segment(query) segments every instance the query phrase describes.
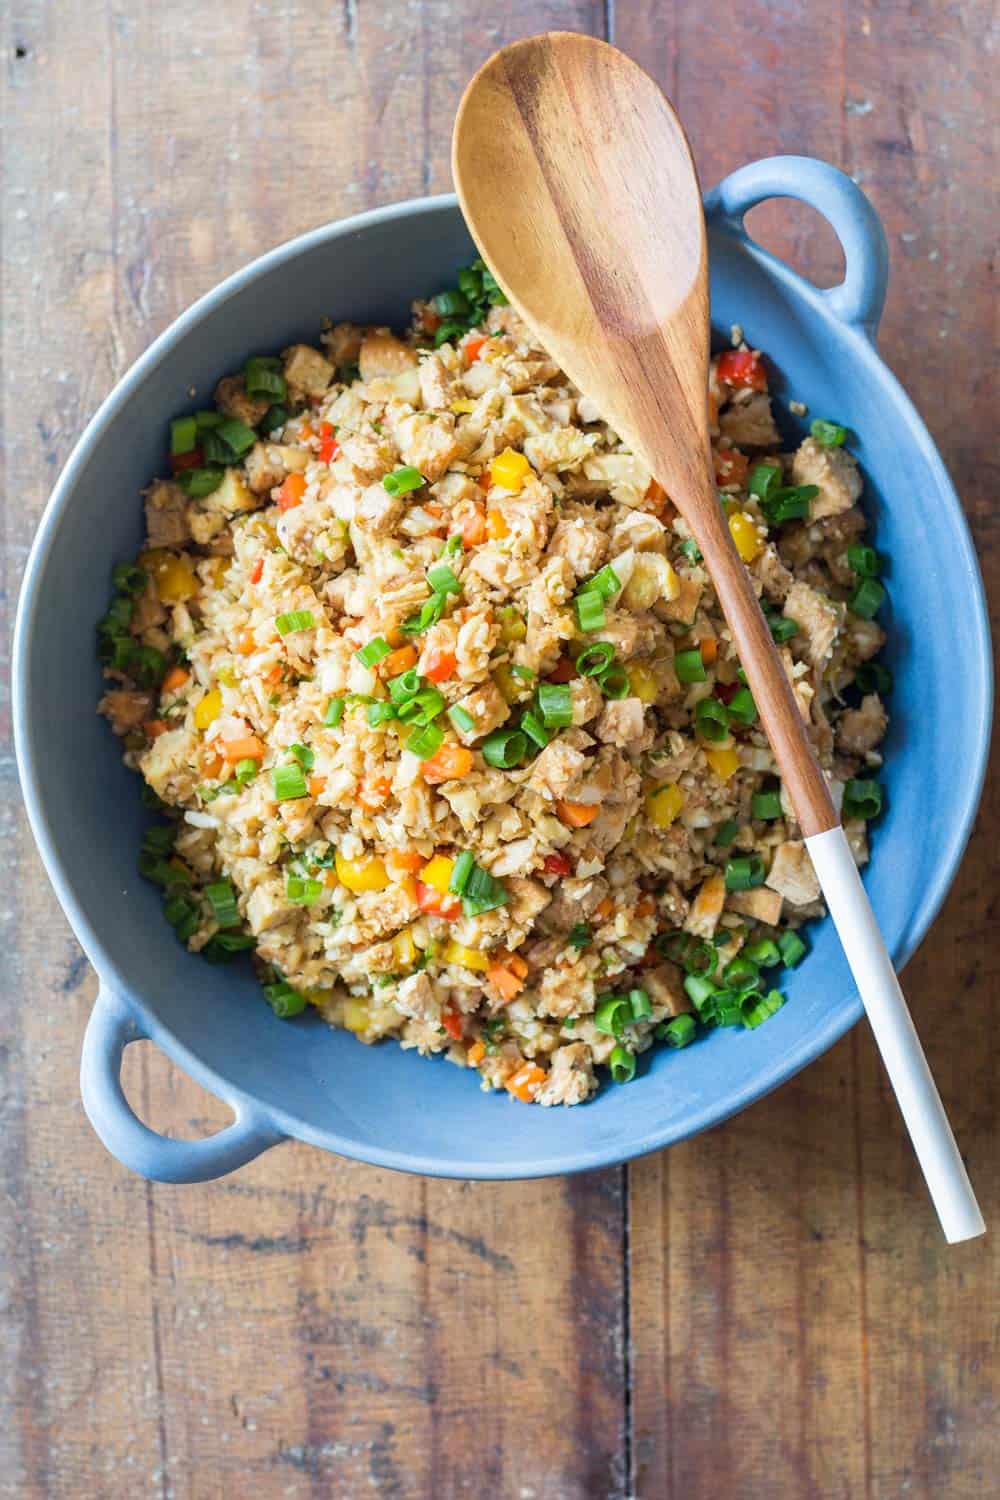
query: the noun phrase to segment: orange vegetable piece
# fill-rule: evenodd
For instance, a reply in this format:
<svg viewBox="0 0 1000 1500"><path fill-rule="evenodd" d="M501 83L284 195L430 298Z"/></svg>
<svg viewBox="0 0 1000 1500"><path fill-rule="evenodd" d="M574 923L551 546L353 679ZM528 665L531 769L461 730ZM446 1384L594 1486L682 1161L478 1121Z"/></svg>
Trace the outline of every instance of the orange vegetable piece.
<svg viewBox="0 0 1000 1500"><path fill-rule="evenodd" d="M765 392L768 388L767 372L759 352L750 350L727 350L720 355L716 368L717 380L734 388L748 388Z"/></svg>
<svg viewBox="0 0 1000 1500"><path fill-rule="evenodd" d="M415 873L427 863L426 857L417 851L413 850L392 850L384 856L384 862L390 875L394 880L399 881L409 874Z"/></svg>
<svg viewBox="0 0 1000 1500"><path fill-rule="evenodd" d="M506 1082L505 1086L508 1091L521 1102L531 1103L545 1079L546 1075L543 1069L534 1064L526 1063Z"/></svg>
<svg viewBox="0 0 1000 1500"><path fill-rule="evenodd" d="M517 954L511 954L506 961L507 965L518 977L522 979L526 978L528 971L528 966L525 960Z"/></svg>
<svg viewBox="0 0 1000 1500"><path fill-rule="evenodd" d="M168 730L168 725L166 721L158 719L144 721L142 724L142 729L149 739L154 739Z"/></svg>
<svg viewBox="0 0 1000 1500"><path fill-rule="evenodd" d="M490 340L484 336L479 336L468 341L464 346L464 359L467 367L479 359L485 346Z"/></svg>
<svg viewBox="0 0 1000 1500"><path fill-rule="evenodd" d="M252 632L248 630L241 634L238 644L238 649L240 654L247 655L252 654L256 648L256 643Z"/></svg>
<svg viewBox="0 0 1000 1500"><path fill-rule="evenodd" d="M713 636L707 636L702 638L698 641L698 645L702 658L704 665L710 665L716 661L718 653L718 639Z"/></svg>
<svg viewBox="0 0 1000 1500"><path fill-rule="evenodd" d="M451 895L443 895L433 887L426 884L418 879L415 883L416 891L416 899L419 909L426 914L447 918L456 917L461 910L461 902L459 898Z"/></svg>
<svg viewBox="0 0 1000 1500"><path fill-rule="evenodd" d="M389 796L391 789L391 784L387 777L366 777L358 794L358 800L362 807L369 811L377 811L384 805Z"/></svg>
<svg viewBox="0 0 1000 1500"><path fill-rule="evenodd" d="M189 680L190 675L187 670L179 666L173 666L166 674L161 685L161 695L177 691L183 684Z"/></svg>
<svg viewBox="0 0 1000 1500"><path fill-rule="evenodd" d="M644 503L646 508L653 513L658 513L664 509L667 501L666 492L656 479L651 479L644 495Z"/></svg>
<svg viewBox="0 0 1000 1500"><path fill-rule="evenodd" d="M218 749L227 762L234 763L244 759L252 759L259 760L263 758L265 751L265 746L256 735L251 734L229 740L218 742Z"/></svg>
<svg viewBox="0 0 1000 1500"><path fill-rule="evenodd" d="M559 819L567 826L574 828L582 828L588 826L597 816L600 808L595 804L585 804L560 799L556 801L556 809Z"/></svg>
<svg viewBox="0 0 1000 1500"><path fill-rule="evenodd" d="M453 652L437 647L431 646L426 651L424 657L424 674L432 683L439 683L448 679L454 674L457 668L457 658Z"/></svg>
<svg viewBox="0 0 1000 1500"><path fill-rule="evenodd" d="M252 585L257 585L260 581L262 576L264 564L264 560L263 556L259 556L255 562L249 576L249 580Z"/></svg>
<svg viewBox="0 0 1000 1500"><path fill-rule="evenodd" d="M486 520L486 528L488 536L492 540L503 539L509 535L509 527L503 513L495 509L488 512Z"/></svg>
<svg viewBox="0 0 1000 1500"><path fill-rule="evenodd" d="M200 756L200 764L205 775L211 779L218 778L223 770L224 762L221 756L213 750L204 750Z"/></svg>
<svg viewBox="0 0 1000 1500"><path fill-rule="evenodd" d="M462 746L446 743L439 748L434 755L422 762L422 771L425 781L431 784L438 784L448 780L459 779L469 773L473 765L473 756L472 751Z"/></svg>
<svg viewBox="0 0 1000 1500"><path fill-rule="evenodd" d="M444 507L436 502L424 502L423 509L436 518L440 518L444 516Z"/></svg>
<svg viewBox="0 0 1000 1500"><path fill-rule="evenodd" d="M467 1051L467 1059L470 1065L477 1066L485 1055L485 1046L481 1041L477 1041L470 1046Z"/></svg>
<svg viewBox="0 0 1000 1500"><path fill-rule="evenodd" d="M466 548L478 545L485 541L488 536L485 515L477 508L462 524L461 533Z"/></svg>
<svg viewBox="0 0 1000 1500"><path fill-rule="evenodd" d="M736 449L720 447L714 451L714 461L716 481L719 485L745 484L750 463L746 456Z"/></svg>
<svg viewBox="0 0 1000 1500"><path fill-rule="evenodd" d="M288 475L278 491L277 502L278 507L283 513L298 506L302 501L306 487L306 481L302 473L293 473Z"/></svg>
<svg viewBox="0 0 1000 1500"><path fill-rule="evenodd" d="M599 919L603 921L612 915L614 908L614 902L610 895L602 899L595 909L594 914Z"/></svg>
<svg viewBox="0 0 1000 1500"><path fill-rule="evenodd" d="M321 775L312 775L308 781L308 789L311 796L315 798L319 796L325 788L326 784L326 777Z"/></svg>
<svg viewBox="0 0 1000 1500"><path fill-rule="evenodd" d="M441 1017L442 1024L449 1035L456 1040L460 1040L463 1034L463 1024L461 1016L457 1011L450 1009L442 1010Z"/></svg>
<svg viewBox="0 0 1000 1500"><path fill-rule="evenodd" d="M417 665L418 653L412 645L407 644L392 652L381 661L378 665L379 674L384 678L391 678L401 675Z"/></svg>
<svg viewBox="0 0 1000 1500"><path fill-rule="evenodd" d="M636 915L642 917L652 914L655 910L655 901L650 895L644 895L639 901L636 906Z"/></svg>

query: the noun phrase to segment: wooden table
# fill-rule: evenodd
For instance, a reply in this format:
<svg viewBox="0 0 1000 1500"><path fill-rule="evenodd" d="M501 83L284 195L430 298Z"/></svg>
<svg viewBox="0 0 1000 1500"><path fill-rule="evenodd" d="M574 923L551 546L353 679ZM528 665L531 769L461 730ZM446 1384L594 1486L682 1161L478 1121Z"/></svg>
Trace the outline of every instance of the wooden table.
<svg viewBox="0 0 1000 1500"><path fill-rule="evenodd" d="M569 1180L500 1186L398 1177L289 1145L217 1184L179 1189L145 1184L108 1159L81 1114L76 1067L95 982L49 890L21 814L9 748L3 754L3 1205L0 1215L6 1397L0 1431L0 1493L22 1499L321 1497L494 1500L761 1500L978 1497L994 1493L1000 1460L998 1393L997 846L1000 810L994 788L945 911L907 973L907 990L994 1236L948 1251L942 1243L866 1029L861 1026L807 1072L724 1128L631 1167ZM706 183L754 156L797 150L833 159L863 182L886 221L894 270L881 347L926 414L965 501L987 573L997 574L995 419L988 388L990 197L987 5L925 0L807 6L512 0L504 5L418 0L205 4L26 0L3 9L5 642L22 564L48 490L87 418L136 356L194 297L268 246L333 217L449 186L448 139L459 90L486 53L510 38L552 25L609 33L659 77L686 119ZM131 1049L127 1085L145 1117L182 1135L222 1124L224 1110L144 1045ZM751 222L769 244L823 281L836 280L839 250L810 210L769 204Z"/></svg>

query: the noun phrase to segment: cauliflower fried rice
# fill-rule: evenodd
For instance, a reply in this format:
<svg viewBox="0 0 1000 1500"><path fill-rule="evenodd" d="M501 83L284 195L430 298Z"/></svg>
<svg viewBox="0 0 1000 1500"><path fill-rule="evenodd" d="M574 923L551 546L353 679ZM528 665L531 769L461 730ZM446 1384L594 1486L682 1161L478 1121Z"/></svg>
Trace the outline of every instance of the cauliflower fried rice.
<svg viewBox="0 0 1000 1500"><path fill-rule="evenodd" d="M100 703L161 817L147 833L139 868L163 888L166 915L187 947L217 961L250 950L276 1014L289 1018L310 1006L366 1043L388 1038L478 1070L483 1086L544 1105L582 1103L597 1087L600 1064L625 1083L650 1045L684 1046L709 1025L759 1025L783 1003L774 978L806 953L797 928L823 911L818 885L698 549L667 496L538 345L478 262L430 303L417 302L407 337L344 323L219 382L214 407L170 422L171 475L145 492L147 544L135 564L116 567L114 601L98 632L108 689ZM819 419L795 452L784 452L772 414L765 360L734 331L734 346L712 359L709 399L716 477L734 541L753 579L858 862L867 860L867 823L882 805L877 770L890 675L874 658L881 647L879 557L862 539L861 476L837 423Z"/></svg>

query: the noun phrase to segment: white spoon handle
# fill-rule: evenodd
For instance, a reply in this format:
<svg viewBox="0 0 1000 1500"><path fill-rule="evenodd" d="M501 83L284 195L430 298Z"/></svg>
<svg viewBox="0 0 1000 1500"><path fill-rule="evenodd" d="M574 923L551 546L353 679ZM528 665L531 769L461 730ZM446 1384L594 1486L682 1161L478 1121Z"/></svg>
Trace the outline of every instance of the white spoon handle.
<svg viewBox="0 0 1000 1500"><path fill-rule="evenodd" d="M951 1244L985 1233L984 1221L881 934L842 828L838 827L811 836L805 841L856 983L946 1238Z"/></svg>

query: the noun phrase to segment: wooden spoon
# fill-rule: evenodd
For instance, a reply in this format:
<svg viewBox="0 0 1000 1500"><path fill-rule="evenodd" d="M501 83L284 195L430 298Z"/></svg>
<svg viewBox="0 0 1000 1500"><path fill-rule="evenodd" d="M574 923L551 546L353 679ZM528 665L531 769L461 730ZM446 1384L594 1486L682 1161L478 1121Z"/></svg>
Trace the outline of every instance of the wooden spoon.
<svg viewBox="0 0 1000 1500"><path fill-rule="evenodd" d="M617 49L584 35L554 32L515 43L494 54L469 84L458 111L453 143L453 174L466 222L499 285L547 349L657 479L691 527L712 579L903 1112L949 1241L982 1233L983 1221L833 804L747 572L733 544L714 480L708 422L709 299L706 236L700 191L689 145L674 111L653 80Z"/></svg>

